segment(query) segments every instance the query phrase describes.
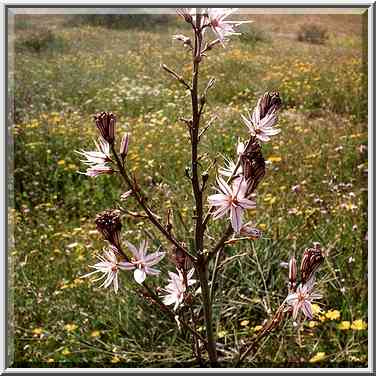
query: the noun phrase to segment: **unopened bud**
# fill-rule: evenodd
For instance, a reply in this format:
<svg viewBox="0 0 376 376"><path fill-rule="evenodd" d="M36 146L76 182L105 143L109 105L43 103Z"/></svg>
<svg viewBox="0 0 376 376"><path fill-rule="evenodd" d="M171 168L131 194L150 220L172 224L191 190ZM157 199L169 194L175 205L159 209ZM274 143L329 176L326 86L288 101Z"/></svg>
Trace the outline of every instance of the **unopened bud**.
<svg viewBox="0 0 376 376"><path fill-rule="evenodd" d="M183 42L184 45L192 48L192 43L190 38L185 36L181 34L177 35L173 35L172 39L177 40Z"/></svg>
<svg viewBox="0 0 376 376"><path fill-rule="evenodd" d="M203 172L205 173L202 173L202 184L205 185L209 178L209 174L207 172Z"/></svg>
<svg viewBox="0 0 376 376"><path fill-rule="evenodd" d="M120 249L120 234L122 226L120 219L120 212L117 210L106 210L106 211L99 213L96 217L95 221L98 231L102 234L104 238L117 248Z"/></svg>
<svg viewBox="0 0 376 376"><path fill-rule="evenodd" d="M278 111L282 105L282 102L278 92L266 92L260 99L258 103L258 107L260 112L260 120L264 117L269 113Z"/></svg>
<svg viewBox="0 0 376 376"><path fill-rule="evenodd" d="M265 161L262 155L261 147L257 141L249 143L246 148L240 156L241 165L244 175L244 177L248 183L247 193L247 197L251 195L255 190L265 174Z"/></svg>
<svg viewBox="0 0 376 376"><path fill-rule="evenodd" d="M218 44L221 42L219 41L221 40L217 39L211 42L206 46L206 50L210 50Z"/></svg>
<svg viewBox="0 0 376 376"><path fill-rule="evenodd" d="M120 151L120 155L123 160L124 160L128 152L129 142L129 134L127 133L125 133L121 141Z"/></svg>
<svg viewBox="0 0 376 376"><path fill-rule="evenodd" d="M319 267L322 263L324 259L319 243L314 243L314 248L309 248L305 250L303 256L301 264L301 283L303 284L310 280Z"/></svg>
<svg viewBox="0 0 376 376"><path fill-rule="evenodd" d="M290 259L289 264L289 287L294 290L296 285L297 275L297 267L296 260L294 256L293 255Z"/></svg>
<svg viewBox="0 0 376 376"><path fill-rule="evenodd" d="M115 136L115 131L116 117L113 113L109 112L102 112L94 116L94 119L97 127L103 139L109 143L111 146L114 142Z"/></svg>

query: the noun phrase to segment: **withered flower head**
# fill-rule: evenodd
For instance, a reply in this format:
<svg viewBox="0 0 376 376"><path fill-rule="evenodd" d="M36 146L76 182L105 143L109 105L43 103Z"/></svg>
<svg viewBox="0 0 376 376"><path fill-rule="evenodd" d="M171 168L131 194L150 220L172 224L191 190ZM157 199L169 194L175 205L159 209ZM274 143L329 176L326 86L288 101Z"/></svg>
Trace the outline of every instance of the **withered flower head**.
<svg viewBox="0 0 376 376"><path fill-rule="evenodd" d="M240 158L242 170L244 175L245 180L248 182L247 196L253 193L264 176L265 174L265 161L262 154L261 150L261 146L256 142L250 142L244 151Z"/></svg>
<svg viewBox="0 0 376 376"><path fill-rule="evenodd" d="M260 111L260 119L264 118L267 114L272 112L276 112L281 108L282 104L282 102L278 92L266 92L260 99L258 104Z"/></svg>
<svg viewBox="0 0 376 376"><path fill-rule="evenodd" d="M307 248L304 252L301 264L301 283L304 284L312 277L322 263L324 259L321 249L320 243L314 243L314 248Z"/></svg>
<svg viewBox="0 0 376 376"><path fill-rule="evenodd" d="M104 140L106 140L111 146L114 142L115 136L115 130L116 118L114 114L110 112L101 112L100 114L96 114L94 117L95 122L98 129L100 133Z"/></svg>
<svg viewBox="0 0 376 376"><path fill-rule="evenodd" d="M103 237L118 249L120 249L120 234L122 226L120 219L120 212L117 210L107 210L100 213L96 216L95 222L98 230L103 236Z"/></svg>

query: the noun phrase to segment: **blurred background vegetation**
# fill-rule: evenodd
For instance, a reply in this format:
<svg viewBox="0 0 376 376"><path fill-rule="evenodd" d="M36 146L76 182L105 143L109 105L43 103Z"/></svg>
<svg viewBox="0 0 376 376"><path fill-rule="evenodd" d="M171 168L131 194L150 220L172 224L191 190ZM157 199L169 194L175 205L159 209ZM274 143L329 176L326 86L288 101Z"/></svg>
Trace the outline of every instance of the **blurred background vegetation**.
<svg viewBox="0 0 376 376"><path fill-rule="evenodd" d="M151 206L164 218L169 208L173 210L174 228L178 238L192 238L191 190L183 172L190 161L186 130L178 119L189 115L190 99L181 87L159 68L164 62L188 79L190 74L189 53L170 36L190 32L185 23L174 15L138 15L16 15L15 33L10 35L14 44L13 67L9 88L13 100L11 111L11 172L13 176L9 215L14 244L10 249L11 297L14 305L13 350L15 367L139 367L194 366L188 339L178 334L176 326L132 292L132 273L122 275L120 293L102 289L79 277L88 271L105 244L95 229L94 218L97 212L117 205L123 188L117 178L108 176L90 179L76 172L85 169L74 150L92 150L96 132L91 116L98 111L113 111L118 117L118 136L127 131L132 135L128 164L152 199ZM221 47L209 52L202 65L200 88L204 86L210 77L217 77L216 87L210 93L205 120L216 114L218 119L202 140L202 164L207 165L215 159L219 168L225 155L234 159L237 137L246 138L246 129L239 116L254 108L259 96L266 91L279 90L284 104L280 118L281 134L264 147L268 173L258 191L257 209L248 216L264 234L260 240L226 248L226 255L245 254L223 268L215 309L218 341L224 363L233 356L237 344L250 339L285 297L287 273L280 265L293 253L299 258L303 250L315 241L321 242L327 257L321 272L319 286L324 298L315 308L315 319L304 324L299 332L288 322L268 339L244 366L249 367L365 367L367 362L367 91L365 20L362 15L288 15L257 14L248 16L254 23L242 27L243 35L232 38L225 49ZM135 243L146 236L152 238L152 248L162 245L168 253L169 248L147 223L123 217L123 238ZM164 286L171 264L167 258L162 262L162 275L149 281L155 286ZM213 222L207 242L208 248L227 224L222 221ZM136 209L130 200L126 208Z"/></svg>

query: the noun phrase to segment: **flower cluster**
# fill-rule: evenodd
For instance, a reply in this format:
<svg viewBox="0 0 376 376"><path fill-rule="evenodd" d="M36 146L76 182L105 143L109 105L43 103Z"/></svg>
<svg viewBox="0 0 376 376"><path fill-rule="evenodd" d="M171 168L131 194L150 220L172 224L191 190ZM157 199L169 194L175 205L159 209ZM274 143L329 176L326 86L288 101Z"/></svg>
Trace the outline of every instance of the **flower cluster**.
<svg viewBox="0 0 376 376"><path fill-rule="evenodd" d="M208 45L213 46L218 43L221 43L224 48L226 39L226 38L233 35L238 35L242 34L234 29L241 25L252 22L254 21L234 21L226 20L228 16L229 16L236 12L239 8L202 8L198 10L195 8L182 8L177 10L177 12L184 20L192 25L192 26L201 30L202 34L205 34L205 29L210 28L217 39L209 43ZM183 35L176 35L172 38L182 41L186 45L191 46L191 40ZM198 19L200 20L198 25Z"/></svg>
<svg viewBox="0 0 376 376"><path fill-rule="evenodd" d="M277 120L277 112L281 106L281 101L278 93L270 93L266 92L259 100L254 110L249 123L249 130L250 138L247 143L238 142L237 148L238 160L238 164L231 160L227 159L225 167L219 169L219 174L228 178L227 182L221 177L217 178L218 187L217 190L219 193L209 196L208 199L210 205L217 208L213 215L213 219L218 219L228 214L235 233L239 233L242 228L243 216L245 209L252 209L256 207L255 202L249 199L252 194L265 174L265 162L262 154L260 141L265 141L270 140L270 136L277 134L281 131L273 127ZM248 120L243 116L243 120Z"/></svg>
<svg viewBox="0 0 376 376"><path fill-rule="evenodd" d="M322 263L324 259L319 243L314 243L314 247L305 250L303 256L300 269L301 280L299 285L297 285L297 269L295 257L291 257L289 264L289 293L286 299L286 301L292 313L292 317L294 321L298 318L299 312L302 312L306 318L310 320L313 318L312 305L313 301L322 297L321 294L314 291L315 281L315 274L318 268Z"/></svg>
<svg viewBox="0 0 376 376"><path fill-rule="evenodd" d="M226 38L240 33L235 28L250 21L230 21L226 19L238 9L232 8L182 8L176 12L193 27L194 39L180 34L173 35L174 40L181 42L192 54L193 75L191 82L162 63L162 68L170 74L190 92L192 107L192 117L183 120L188 127L191 145L191 167L186 169L186 175L191 181L195 205L192 217L196 226L185 226L183 217L182 222L190 237L184 241L174 222L175 211L169 209L166 218L161 218L163 210L156 214L155 207L140 183L129 164L132 158L128 158L130 134L126 132L121 139L116 137L116 116L110 112L101 112L93 117L99 134L95 151L78 151L88 168L84 174L91 177L115 173L122 179L126 189L120 198L124 207L131 199L139 205L140 211L134 212L119 205L117 210L106 210L98 214L95 219L96 228L108 245L98 257L98 262L90 267L94 270L82 277L98 276L94 281L101 281L100 287L108 288L112 285L116 294L119 289L119 271L132 272L137 292L160 308L196 337L193 343L193 352L201 362L200 348L206 347L211 365L217 364L217 346L213 332L212 308L215 298L216 278L223 265L234 257L222 260L224 246L245 239L257 240L262 235L252 222L243 223L246 210L256 209L255 192L266 172L266 164L262 151L264 143L268 142L281 131L276 125L282 103L278 92L267 92L258 99L255 109L239 119L247 126L248 134L246 141L238 140L236 147L237 162L225 157L225 165L217 171L215 193L207 197L210 208L204 217L205 188L210 179L210 168L204 171L202 167L205 163L199 148L200 138L209 127L211 122L204 127L200 124L208 91L214 84L215 78L210 79L204 91L200 93L198 82L198 66L207 52L217 45L225 46ZM305 250L301 261L299 282L296 258L292 256L289 262L288 294L271 321L266 321L260 328L260 338L276 328L287 313L296 321L301 313L310 320L313 316L312 302L322 296L314 291L316 271L323 261L323 255L319 244L315 243L313 247ZM148 241L142 239L137 247L121 237L122 224L121 215L147 219L170 246L169 252L177 271L168 271L168 281L166 287L154 289L146 283L147 276L159 276L163 270L158 266L167 253L160 249L149 251ZM227 229L211 249L208 240L212 236L206 233L210 219L218 220L226 216L230 222ZM193 308L195 296L192 292L192 286L199 281L200 288L195 293L201 292L202 310ZM205 340L197 329L202 311L206 326ZM191 309L175 312L180 306L192 304ZM239 362L250 351L241 349L239 356ZM146 234L153 240L155 232L151 231ZM214 33L216 39L210 41L210 32ZM188 313L191 317L187 322Z"/></svg>
<svg viewBox="0 0 376 376"><path fill-rule="evenodd" d="M207 14L210 27L220 42L224 45L225 37L233 35L240 35L241 33L235 31L235 28L245 23L250 23L254 21L232 21L224 20L229 16L239 9L237 8L210 8L207 10Z"/></svg>
<svg viewBox="0 0 376 376"><path fill-rule="evenodd" d="M95 123L99 132L98 142L94 141L96 147L96 151L85 151L83 150L75 152L87 158L81 161L89 166L85 173L79 173L92 177L96 177L105 174L111 174L115 171L112 166L114 162L111 157L111 148L115 141L115 133L116 117L113 113L103 112L94 116ZM123 163L128 152L129 142L129 134L125 133L121 141L120 150L120 155L123 161Z"/></svg>

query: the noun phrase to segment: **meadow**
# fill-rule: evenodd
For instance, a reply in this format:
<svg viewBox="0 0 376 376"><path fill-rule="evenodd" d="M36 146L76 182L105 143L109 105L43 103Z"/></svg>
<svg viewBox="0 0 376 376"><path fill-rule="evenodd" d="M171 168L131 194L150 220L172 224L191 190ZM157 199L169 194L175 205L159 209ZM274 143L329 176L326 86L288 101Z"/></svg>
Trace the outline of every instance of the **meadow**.
<svg viewBox="0 0 376 376"><path fill-rule="evenodd" d="M82 278L105 244L93 223L97 212L122 204L118 198L124 189L116 176L106 176L90 179L76 172L84 169L76 150L91 150L96 131L92 116L97 112L110 110L117 115L117 133L130 132L129 163L139 182L152 198L152 207L163 217L172 209L176 232L187 238L192 236L192 192L185 175L190 152L186 129L179 118L189 115L190 103L185 90L159 67L163 62L188 78L190 73L189 54L170 36L188 31L183 21L171 15L168 22L151 24L147 27L115 28L76 22L73 16L16 15L15 23L13 61L9 88L12 99L10 138L10 162L9 227L10 305L12 321L10 336L12 367L195 367L190 344L176 329L176 325L132 291L132 278L121 278L121 291L117 295ZM225 155L234 158L237 137L246 138L247 132L239 117L253 108L264 91L279 90L283 103L279 121L282 132L263 148L268 170L258 190L257 208L249 217L263 233L262 239L225 247L228 255L245 254L223 266L220 281L222 293L215 302L215 319L223 363L230 359L238 343L253 337L286 295L287 271L279 265L319 241L325 252L325 262L319 272L319 288L324 298L315 307L315 320L305 323L298 334L290 321L269 336L243 366L250 367L366 367L368 362L367 293L367 74L365 57L364 18L359 15L257 15L248 17L256 22L242 28L244 35L232 38L226 48L219 47L209 53L202 66L200 89L213 76L218 80L209 95L205 119L216 113L217 119L202 139L202 164L221 166ZM146 234L158 238L146 220L123 217L123 237L135 243ZM298 31L307 23L326 29L326 39L320 43L297 39ZM164 283L163 274L171 268L167 258L162 261L162 275L153 280L154 287ZM214 239L224 229L225 223L213 222L210 234ZM138 210L132 202L126 203L128 210ZM155 245L167 246L162 238ZM214 184L214 169L209 182Z"/></svg>

